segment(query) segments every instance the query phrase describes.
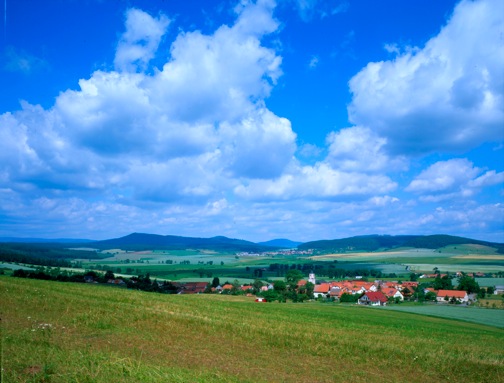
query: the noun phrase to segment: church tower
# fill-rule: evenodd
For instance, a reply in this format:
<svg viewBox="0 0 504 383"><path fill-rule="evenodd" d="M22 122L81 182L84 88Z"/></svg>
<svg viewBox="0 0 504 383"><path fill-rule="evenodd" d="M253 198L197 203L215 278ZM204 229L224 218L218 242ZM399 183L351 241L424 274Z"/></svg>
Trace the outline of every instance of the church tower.
<svg viewBox="0 0 504 383"><path fill-rule="evenodd" d="M313 284L315 285L316 283L315 275L313 271L312 270L309 274L309 278L308 281Z"/></svg>

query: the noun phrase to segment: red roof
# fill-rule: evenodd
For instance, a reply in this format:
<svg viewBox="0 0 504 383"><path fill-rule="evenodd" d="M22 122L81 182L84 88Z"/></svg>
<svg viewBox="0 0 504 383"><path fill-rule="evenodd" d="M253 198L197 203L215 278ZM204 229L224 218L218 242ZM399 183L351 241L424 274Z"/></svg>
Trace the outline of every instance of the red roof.
<svg viewBox="0 0 504 383"><path fill-rule="evenodd" d="M383 302L381 303L387 302L388 299L387 298L382 292L378 291L376 292L366 292L365 294L369 299L370 301L374 302L378 301Z"/></svg>
<svg viewBox="0 0 504 383"><path fill-rule="evenodd" d="M393 288L386 288L381 290L383 294L389 297L394 296L395 293L396 295L397 289Z"/></svg>
<svg viewBox="0 0 504 383"><path fill-rule="evenodd" d="M437 297L446 297L446 296L450 297L461 298L465 298L466 294L467 294L466 291L448 290L439 290L437 293Z"/></svg>
<svg viewBox="0 0 504 383"><path fill-rule="evenodd" d="M329 283L323 283L319 285L317 285L315 286L314 291L316 293L327 293L329 290L331 286L331 284Z"/></svg>

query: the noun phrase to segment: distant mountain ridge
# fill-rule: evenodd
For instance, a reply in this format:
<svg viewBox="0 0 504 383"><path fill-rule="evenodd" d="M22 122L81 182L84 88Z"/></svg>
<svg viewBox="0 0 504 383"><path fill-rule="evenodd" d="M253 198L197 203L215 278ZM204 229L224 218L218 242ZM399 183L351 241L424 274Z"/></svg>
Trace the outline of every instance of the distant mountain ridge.
<svg viewBox="0 0 504 383"><path fill-rule="evenodd" d="M372 251L404 247L436 249L451 245L472 244L487 246L496 248L499 253L504 253L504 243L489 242L462 237L447 235L367 235L329 240L320 240L303 243L293 241L286 239L275 239L268 241L256 243L240 239L236 239L220 236L209 238L188 237L169 235L162 235L142 233L133 233L123 237L105 240L96 241L85 239L52 239L30 238L0 237L0 243L12 243L39 244L45 247L52 244L56 245L60 248L70 247L84 244L88 247L104 250L114 248L120 248L126 250L152 250L156 249L177 250L193 249L235 252L259 252L270 251L274 249L297 248L301 250L312 249L323 252L338 251Z"/></svg>
<svg viewBox="0 0 504 383"><path fill-rule="evenodd" d="M264 251L272 249L246 240L228 238L223 236L218 236L210 238L184 237L180 236L137 233L132 233L124 237L94 242L90 245L96 248L102 249L117 248L128 250L174 249L172 250L197 249L203 249L223 251Z"/></svg>
<svg viewBox="0 0 504 383"><path fill-rule="evenodd" d="M82 243L88 243L93 242L93 240L87 239L83 239L61 238L52 239L42 238L34 238L12 237L0 237L0 243L63 243L75 244Z"/></svg>
<svg viewBox="0 0 504 383"><path fill-rule="evenodd" d="M322 251L335 251L351 249L357 251L375 251L381 249L391 249L401 247L423 248L436 249L451 245L470 244L474 244L492 247L496 248L499 253L504 253L504 244L500 243L483 241L462 237L440 234L436 235L400 235L396 236L388 235L369 235L330 240L325 240L313 241L304 243L297 248L302 249L314 249Z"/></svg>

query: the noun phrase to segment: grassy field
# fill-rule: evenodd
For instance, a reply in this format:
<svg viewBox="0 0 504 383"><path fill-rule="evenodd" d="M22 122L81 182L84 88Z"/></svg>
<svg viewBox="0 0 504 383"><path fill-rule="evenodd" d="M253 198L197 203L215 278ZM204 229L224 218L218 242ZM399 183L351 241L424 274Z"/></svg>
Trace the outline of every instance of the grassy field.
<svg viewBox="0 0 504 383"><path fill-rule="evenodd" d="M437 250L429 249L397 249L388 251L366 252L347 253L329 254L309 257L310 259L319 261L358 262L365 262L379 264L391 264L407 266L416 272L431 272L435 266L444 271L485 272L491 272L504 271L504 254L500 254L496 253L495 249L489 247L476 245L460 245L458 246L448 246Z"/></svg>
<svg viewBox="0 0 504 383"><path fill-rule="evenodd" d="M502 382L504 377L504 331L500 328L388 310L317 303L294 304L256 303L250 298L213 295L162 295L103 286L39 281L0 276L2 356L2 382L304 382L366 382L375 381L398 382Z"/></svg>
<svg viewBox="0 0 504 383"><path fill-rule="evenodd" d="M419 314L459 320L494 326L504 329L504 311L497 309L490 309L475 307L463 307L444 304L424 304L422 305L391 305L381 308L387 310L393 310ZM499 305L501 300L495 300Z"/></svg>

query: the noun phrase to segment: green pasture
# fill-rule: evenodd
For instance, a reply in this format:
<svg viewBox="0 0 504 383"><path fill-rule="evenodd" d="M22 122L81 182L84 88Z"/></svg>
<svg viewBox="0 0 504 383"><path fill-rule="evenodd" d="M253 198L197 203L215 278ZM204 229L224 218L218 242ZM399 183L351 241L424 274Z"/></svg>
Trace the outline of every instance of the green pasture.
<svg viewBox="0 0 504 383"><path fill-rule="evenodd" d="M504 370L504 331L499 327L391 310L317 303L255 303L252 298L215 295L164 295L86 284L60 283L0 276L2 340L2 381L11 382L236 382L367 382L374 381L423 383L436 381L493 382L502 381Z"/></svg>
<svg viewBox="0 0 504 383"><path fill-rule="evenodd" d="M10 263L0 263L0 269L19 270L17 269L28 270L34 270L34 268L32 267L24 266L16 264Z"/></svg>
<svg viewBox="0 0 504 383"><path fill-rule="evenodd" d="M496 327L504 329L504 310L498 309L491 309L468 306L462 306L443 304L424 304L420 305L391 305L379 308L386 310L391 310L418 314L452 319L477 323Z"/></svg>
<svg viewBox="0 0 504 383"><path fill-rule="evenodd" d="M504 287L504 278L475 278L475 279L478 283L480 287L487 287L492 286L503 285Z"/></svg>
<svg viewBox="0 0 504 383"><path fill-rule="evenodd" d="M395 273L400 278L407 278L410 272L423 273L432 273L435 267L444 272L483 272L488 273L504 271L504 256L495 253L495 249L474 245L450 246L439 250L406 248L380 252L333 254L310 257L295 255L237 256L233 253L220 253L203 250L176 250L126 251L118 249L104 250L111 256L100 260L82 260L83 268L98 269L109 266L115 273L133 275L149 273L154 278L173 280L190 279L197 277L213 278L213 277L238 279L242 278L251 279L255 278L254 269L263 268L267 270L262 274L262 278L274 279L282 276L281 272L268 270L271 264L308 264L327 266L331 265L336 268L348 270L369 269L379 270L385 274ZM204 276L199 272L204 271Z"/></svg>
<svg viewBox="0 0 504 383"><path fill-rule="evenodd" d="M330 262L336 260L338 265L348 262L376 264L391 264L409 266L414 272L432 272L433 268L437 266L440 270L453 272L457 271L472 272L493 272L504 271L504 255L496 252L494 248L477 245L461 245L457 246L448 246L437 250L429 249L414 249L408 248L377 252L371 252L365 253L361 252L351 253L334 254L310 257L313 261L323 261ZM384 271L387 272L398 272L396 271Z"/></svg>

